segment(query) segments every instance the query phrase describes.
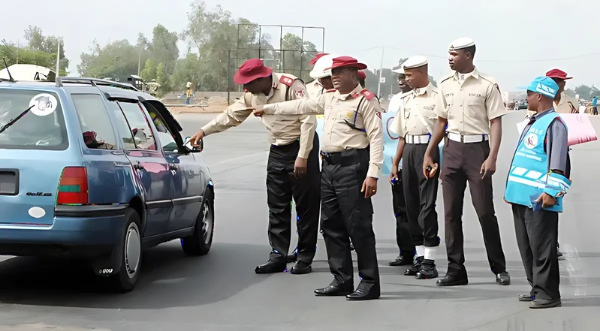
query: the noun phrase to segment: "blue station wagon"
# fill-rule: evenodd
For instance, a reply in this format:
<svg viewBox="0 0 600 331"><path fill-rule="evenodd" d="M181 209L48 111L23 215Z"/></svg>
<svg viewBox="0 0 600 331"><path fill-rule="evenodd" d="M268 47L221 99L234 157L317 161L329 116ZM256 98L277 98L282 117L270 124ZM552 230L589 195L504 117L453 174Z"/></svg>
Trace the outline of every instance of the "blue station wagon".
<svg viewBox="0 0 600 331"><path fill-rule="evenodd" d="M214 187L209 170L198 151L186 144L180 133L183 129L164 105L155 97L131 87L94 79L73 78L48 82L30 82L0 81L0 254L23 256L50 256L86 260L95 274L106 277L118 291L131 291L139 279L143 249L179 238L186 255L206 255L212 244L214 225Z"/></svg>

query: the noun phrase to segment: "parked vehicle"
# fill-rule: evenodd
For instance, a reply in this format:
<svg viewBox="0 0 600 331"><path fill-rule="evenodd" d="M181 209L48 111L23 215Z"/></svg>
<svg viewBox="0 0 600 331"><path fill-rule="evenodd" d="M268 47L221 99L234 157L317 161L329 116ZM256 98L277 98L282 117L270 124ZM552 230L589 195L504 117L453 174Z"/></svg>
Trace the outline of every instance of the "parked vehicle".
<svg viewBox="0 0 600 331"><path fill-rule="evenodd" d="M184 253L191 255L204 255L210 251L214 229L214 187L210 172L199 151L186 146L181 134L182 128L159 100L145 92L97 84L95 79L73 78L64 82L13 82L0 79L0 254L23 256L54 256L86 260L96 275L107 277L119 291L131 291L139 278L144 248L180 238Z"/></svg>

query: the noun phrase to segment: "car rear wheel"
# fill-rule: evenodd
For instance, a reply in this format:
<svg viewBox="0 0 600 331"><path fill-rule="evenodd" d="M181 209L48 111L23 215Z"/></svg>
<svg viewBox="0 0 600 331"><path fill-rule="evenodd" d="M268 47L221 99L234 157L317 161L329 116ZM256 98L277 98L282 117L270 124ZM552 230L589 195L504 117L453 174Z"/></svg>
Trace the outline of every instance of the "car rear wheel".
<svg viewBox="0 0 600 331"><path fill-rule="evenodd" d="M196 221L194 232L192 235L181 239L182 247L186 255L193 256L197 256L206 255L210 250L212 243L214 231L214 197L210 189L207 189L207 193L203 201L202 207Z"/></svg>
<svg viewBox="0 0 600 331"><path fill-rule="evenodd" d="M122 238L121 259L121 263L119 272L111 277L114 289L120 292L130 292L135 286L139 277L142 257L142 248L141 233L139 225L141 223L139 215L132 209L128 209L126 212L127 221L124 233Z"/></svg>

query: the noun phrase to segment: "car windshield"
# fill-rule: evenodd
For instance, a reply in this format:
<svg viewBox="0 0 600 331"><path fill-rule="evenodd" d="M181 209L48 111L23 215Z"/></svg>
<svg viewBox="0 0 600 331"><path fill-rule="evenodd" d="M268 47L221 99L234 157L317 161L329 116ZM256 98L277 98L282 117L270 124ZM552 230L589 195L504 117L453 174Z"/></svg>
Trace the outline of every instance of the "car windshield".
<svg viewBox="0 0 600 331"><path fill-rule="evenodd" d="M57 95L51 92L11 89L0 89L0 126L3 130L0 134L0 149L29 149L62 150L68 148L68 141L61 104Z"/></svg>

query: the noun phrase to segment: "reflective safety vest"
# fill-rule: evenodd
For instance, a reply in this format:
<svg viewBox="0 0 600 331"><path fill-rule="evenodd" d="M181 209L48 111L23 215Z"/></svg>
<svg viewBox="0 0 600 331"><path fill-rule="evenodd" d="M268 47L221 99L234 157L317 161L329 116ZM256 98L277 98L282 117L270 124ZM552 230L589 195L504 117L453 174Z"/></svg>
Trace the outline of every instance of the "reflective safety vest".
<svg viewBox="0 0 600 331"><path fill-rule="evenodd" d="M556 198L556 205L544 209L550 211L559 212L563 212L563 196L569 188L571 183L567 178L559 174L549 172L548 156L545 150L545 146L546 134L550 125L555 118L559 117L559 113L551 112L536 120L520 141L515 152L508 176L505 193L505 200L509 202L533 208L536 200L544 192Z"/></svg>

